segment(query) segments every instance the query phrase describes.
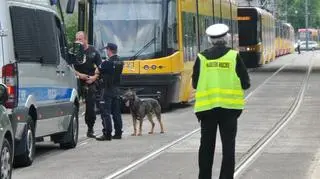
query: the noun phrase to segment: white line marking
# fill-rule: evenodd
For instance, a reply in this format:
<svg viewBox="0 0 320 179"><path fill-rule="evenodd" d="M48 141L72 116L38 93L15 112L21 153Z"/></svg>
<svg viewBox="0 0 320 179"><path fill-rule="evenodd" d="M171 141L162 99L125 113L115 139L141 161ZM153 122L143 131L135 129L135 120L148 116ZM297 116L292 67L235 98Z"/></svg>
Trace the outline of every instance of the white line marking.
<svg viewBox="0 0 320 179"><path fill-rule="evenodd" d="M79 144L77 145L80 146L88 144L88 142L83 142Z"/></svg>
<svg viewBox="0 0 320 179"><path fill-rule="evenodd" d="M168 144L153 152L143 157L127 166L117 171L112 174L105 177L103 178L106 179L111 179L120 175L133 168L151 158L156 156L167 149L179 142L191 136L196 133L201 129L199 128L198 128L178 139Z"/></svg>

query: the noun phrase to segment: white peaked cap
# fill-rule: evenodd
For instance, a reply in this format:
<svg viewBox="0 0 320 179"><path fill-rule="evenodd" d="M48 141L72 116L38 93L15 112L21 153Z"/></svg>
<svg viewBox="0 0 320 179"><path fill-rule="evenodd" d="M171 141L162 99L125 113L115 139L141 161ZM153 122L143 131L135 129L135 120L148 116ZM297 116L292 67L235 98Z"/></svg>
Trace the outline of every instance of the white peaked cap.
<svg viewBox="0 0 320 179"><path fill-rule="evenodd" d="M216 24L209 26L206 30L206 34L212 38L219 38L224 36L228 33L229 29L229 27L227 25L223 24Z"/></svg>

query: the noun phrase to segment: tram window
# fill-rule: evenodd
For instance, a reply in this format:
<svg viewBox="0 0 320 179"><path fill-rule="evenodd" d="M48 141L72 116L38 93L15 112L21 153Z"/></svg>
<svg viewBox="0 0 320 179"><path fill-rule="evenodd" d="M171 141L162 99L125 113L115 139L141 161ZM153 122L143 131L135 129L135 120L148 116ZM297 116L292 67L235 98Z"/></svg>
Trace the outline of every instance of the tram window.
<svg viewBox="0 0 320 179"><path fill-rule="evenodd" d="M184 60L187 61L191 61L195 60L197 51L196 36L195 29L193 29L195 26L195 18L193 14L189 13L184 13L182 14L183 32L183 36L184 54Z"/></svg>
<svg viewBox="0 0 320 179"><path fill-rule="evenodd" d="M201 51L209 47L209 43L207 39L207 37L205 33L206 28L209 26L209 17L204 15L199 15L199 32L198 30L199 36L200 37L199 40L200 49L199 50Z"/></svg>
<svg viewBox="0 0 320 179"><path fill-rule="evenodd" d="M258 21L256 22L257 26L257 35L256 33L257 37L257 41L258 43L261 42L262 33L261 30L262 30L261 23L262 22Z"/></svg>
<svg viewBox="0 0 320 179"><path fill-rule="evenodd" d="M171 0L168 5L168 24L167 33L168 53L171 54L175 52L178 48L178 28L177 21L176 6L176 2L175 0Z"/></svg>
<svg viewBox="0 0 320 179"><path fill-rule="evenodd" d="M209 19L205 18L205 27L208 27L209 25Z"/></svg>
<svg viewBox="0 0 320 179"><path fill-rule="evenodd" d="M194 15L192 18L193 32L196 33L196 17Z"/></svg>

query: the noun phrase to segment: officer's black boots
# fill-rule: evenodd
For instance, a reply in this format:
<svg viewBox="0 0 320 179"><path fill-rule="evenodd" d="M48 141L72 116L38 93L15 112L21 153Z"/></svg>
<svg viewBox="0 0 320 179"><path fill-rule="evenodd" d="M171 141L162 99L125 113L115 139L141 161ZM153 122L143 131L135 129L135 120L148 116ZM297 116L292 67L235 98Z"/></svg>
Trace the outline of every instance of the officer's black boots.
<svg viewBox="0 0 320 179"><path fill-rule="evenodd" d="M120 135L113 135L112 138L115 139L121 139L123 137Z"/></svg>
<svg viewBox="0 0 320 179"><path fill-rule="evenodd" d="M97 136L96 140L101 141L107 141L105 140L110 141L112 140L111 136L102 135L98 137Z"/></svg>
<svg viewBox="0 0 320 179"><path fill-rule="evenodd" d="M87 133L87 137L91 138L95 138L95 136L93 130L94 129L88 129Z"/></svg>

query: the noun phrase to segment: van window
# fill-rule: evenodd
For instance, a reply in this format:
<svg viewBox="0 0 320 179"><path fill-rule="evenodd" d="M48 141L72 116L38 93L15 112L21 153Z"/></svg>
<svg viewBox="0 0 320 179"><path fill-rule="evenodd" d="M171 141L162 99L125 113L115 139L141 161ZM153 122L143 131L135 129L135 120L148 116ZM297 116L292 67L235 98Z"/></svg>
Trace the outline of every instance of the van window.
<svg viewBox="0 0 320 179"><path fill-rule="evenodd" d="M39 49L40 55L43 59L43 63L46 64L59 64L59 44L56 26L56 23L54 14L45 11L37 10L37 18L38 25L37 23L38 28L39 36L38 34L39 42Z"/></svg>
<svg viewBox="0 0 320 179"><path fill-rule="evenodd" d="M49 12L21 7L12 6L10 9L12 23L16 60L23 62L40 62L44 64L55 64L55 65L59 63L59 49L57 32L54 14Z"/></svg>
<svg viewBox="0 0 320 179"><path fill-rule="evenodd" d="M66 45L66 40L64 35L64 31L62 27L62 25L59 19L57 18L59 17L55 17L56 26L57 30L56 28L58 38L58 42L57 42L59 46L60 50L60 54L64 60L65 58L66 60L66 48L65 43Z"/></svg>
<svg viewBox="0 0 320 179"><path fill-rule="evenodd" d="M13 31L13 36L14 44L16 59L20 61L35 62L40 61L40 60L37 53L38 48L38 44L34 43L37 38L37 28L36 28L34 19L36 15L34 10L26 9L28 8L16 7L10 7L10 11Z"/></svg>

